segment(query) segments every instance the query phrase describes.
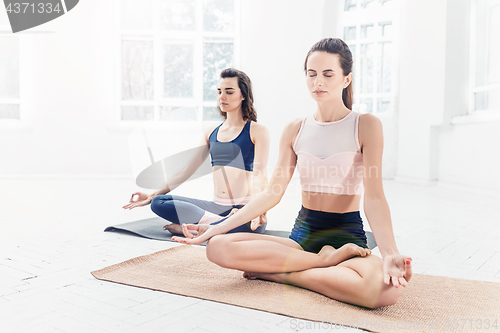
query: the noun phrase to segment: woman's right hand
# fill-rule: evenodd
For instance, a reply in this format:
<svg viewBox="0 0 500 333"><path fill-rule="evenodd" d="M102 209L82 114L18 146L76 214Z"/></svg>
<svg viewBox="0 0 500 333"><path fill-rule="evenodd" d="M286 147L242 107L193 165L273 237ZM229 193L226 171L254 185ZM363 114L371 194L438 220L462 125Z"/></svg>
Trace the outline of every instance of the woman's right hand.
<svg viewBox="0 0 500 333"><path fill-rule="evenodd" d="M130 199L129 203L123 206L122 208L125 209L132 209L132 208L144 206L150 204L153 198L153 196L140 192L135 192ZM136 198L136 200L133 199Z"/></svg>
<svg viewBox="0 0 500 333"><path fill-rule="evenodd" d="M216 225L204 224L182 224L183 232L185 237L173 236L172 239L176 242L182 243L186 244L199 245L208 240L212 237L221 233Z"/></svg>

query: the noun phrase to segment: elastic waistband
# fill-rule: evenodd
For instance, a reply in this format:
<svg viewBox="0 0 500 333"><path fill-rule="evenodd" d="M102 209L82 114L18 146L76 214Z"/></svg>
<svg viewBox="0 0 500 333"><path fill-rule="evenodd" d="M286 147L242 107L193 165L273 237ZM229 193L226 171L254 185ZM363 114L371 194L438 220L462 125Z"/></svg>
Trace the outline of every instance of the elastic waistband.
<svg viewBox="0 0 500 333"><path fill-rule="evenodd" d="M361 216L359 211L356 211L343 213L327 212L309 209L302 206L299 212L298 216L302 218L311 218L325 220L353 220L361 220Z"/></svg>
<svg viewBox="0 0 500 333"><path fill-rule="evenodd" d="M240 198L235 198L231 199L221 198L214 196L213 202L220 205L226 206L241 205L245 205L249 202L250 202L253 197L254 196L248 196Z"/></svg>

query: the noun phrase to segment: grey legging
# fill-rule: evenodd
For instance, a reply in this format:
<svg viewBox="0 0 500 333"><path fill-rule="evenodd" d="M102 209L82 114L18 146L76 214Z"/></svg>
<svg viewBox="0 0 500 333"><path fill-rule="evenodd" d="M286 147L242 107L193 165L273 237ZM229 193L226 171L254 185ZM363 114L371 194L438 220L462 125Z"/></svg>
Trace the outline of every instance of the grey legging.
<svg viewBox="0 0 500 333"><path fill-rule="evenodd" d="M233 208L240 208L244 205L234 205L228 206L222 205L209 201L171 195L160 195L155 197L154 197L151 203L151 208L154 213L168 221L178 224L183 224L187 223L192 224L197 224L205 213L205 211L222 216L227 216ZM264 233L266 225L258 227L256 230L251 230L250 225L250 221L229 231L228 233L241 232L252 232L261 234ZM219 224L227 218L224 218L219 221L211 224Z"/></svg>

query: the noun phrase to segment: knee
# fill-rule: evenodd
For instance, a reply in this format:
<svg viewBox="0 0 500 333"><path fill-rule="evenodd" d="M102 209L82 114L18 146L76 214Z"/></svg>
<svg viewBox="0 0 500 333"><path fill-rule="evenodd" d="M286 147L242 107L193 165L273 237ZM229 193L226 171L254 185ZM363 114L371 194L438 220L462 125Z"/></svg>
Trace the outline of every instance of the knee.
<svg viewBox="0 0 500 333"><path fill-rule="evenodd" d="M159 195L155 197L154 197L151 202L151 209L153 212L158 214L158 212L164 204L172 201L173 200L171 195Z"/></svg>
<svg viewBox="0 0 500 333"><path fill-rule="evenodd" d="M392 284L386 285L383 279L383 268L376 265L376 267L373 267L372 273L366 278L367 284L367 290L365 302L365 306L369 308L374 309L382 307L396 304L400 297L403 291L403 287L402 286L395 288Z"/></svg>
<svg viewBox="0 0 500 333"><path fill-rule="evenodd" d="M373 309L376 309L382 307L389 306L393 305L397 303L403 291L403 287L402 286L395 288L392 284L387 287L384 283L383 291L374 297L367 303L366 307Z"/></svg>
<svg viewBox="0 0 500 333"><path fill-rule="evenodd" d="M216 235L210 239L207 243L206 252L208 260L222 267L227 267L227 258L229 253L227 249L228 245L227 239L226 235Z"/></svg>

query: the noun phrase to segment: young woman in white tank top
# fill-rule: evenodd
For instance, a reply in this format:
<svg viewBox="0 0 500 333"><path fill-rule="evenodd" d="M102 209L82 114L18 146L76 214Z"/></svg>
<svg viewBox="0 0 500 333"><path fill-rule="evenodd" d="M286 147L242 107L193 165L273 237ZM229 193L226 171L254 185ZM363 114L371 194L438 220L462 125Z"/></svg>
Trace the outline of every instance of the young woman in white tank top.
<svg viewBox="0 0 500 333"><path fill-rule="evenodd" d="M369 308L374 308L395 304L411 277L411 257L399 254L394 238L389 208L383 192L381 166L382 162L383 136L381 122L371 114L361 115L352 111L352 55L347 45L340 39L328 38L320 41L313 46L307 55L304 67L307 79L307 85L312 97L317 103L317 110L313 115L287 123L281 138L279 159L267 188L233 216L216 226L183 225L186 238L176 237L176 241L191 244L200 244L208 239L207 258L221 266L245 271L244 276L248 278L257 278L295 285L312 290L341 301ZM279 203L296 167L300 173L302 189L302 206L289 239L264 235L242 233L223 235L227 231L265 212ZM367 247L359 211L360 199L363 192L365 213L383 258L373 255ZM198 231L198 236L194 236L190 231Z"/></svg>

